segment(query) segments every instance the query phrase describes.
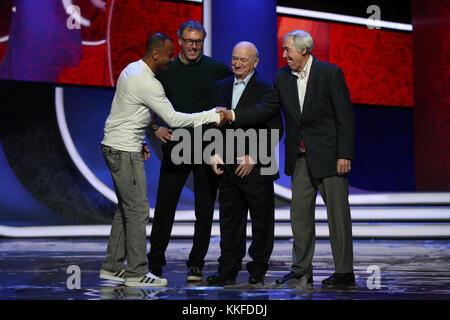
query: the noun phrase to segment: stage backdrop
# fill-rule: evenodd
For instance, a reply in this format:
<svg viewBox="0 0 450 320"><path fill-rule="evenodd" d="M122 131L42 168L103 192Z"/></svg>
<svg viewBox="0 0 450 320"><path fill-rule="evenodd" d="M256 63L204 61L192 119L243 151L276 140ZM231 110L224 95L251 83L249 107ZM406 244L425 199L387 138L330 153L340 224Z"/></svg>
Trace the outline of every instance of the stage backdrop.
<svg viewBox="0 0 450 320"><path fill-rule="evenodd" d="M99 192L83 175L61 136L61 123L57 120L56 108L63 112L69 135L82 161L99 181L112 190L112 182L99 150L103 127L114 93L114 86L120 72L127 64L140 58L143 54L146 39L152 32L164 32L176 40L176 30L184 20L202 20L202 5L197 3L185 2L132 0L126 1L105 1L105 6L99 6L99 2L86 0L72 1L81 11L80 29L63 1L44 0L40 1L6 0L0 3L0 74L2 97L7 97L1 107L0 154L0 222L6 224L38 224L103 223L110 221L114 208L113 203ZM387 30L370 30L364 27L279 15L276 19L278 49L284 34L295 29L308 30L315 40L314 54L318 59L339 65L343 70L350 89L356 120L356 157L350 177L351 193L415 191L414 173L412 67L412 33ZM150 204L154 208L160 161L160 142L150 136L152 158L146 163ZM193 209L192 179L188 180L179 203L179 210ZM277 183L290 189L290 179L282 174ZM280 143L280 172L284 171L284 144ZM218 58L229 64L231 51ZM277 64L274 69L285 64L279 50ZM278 206L289 206L288 202L277 198ZM56 100L56 86L63 97ZM176 41L176 55L180 49Z"/></svg>

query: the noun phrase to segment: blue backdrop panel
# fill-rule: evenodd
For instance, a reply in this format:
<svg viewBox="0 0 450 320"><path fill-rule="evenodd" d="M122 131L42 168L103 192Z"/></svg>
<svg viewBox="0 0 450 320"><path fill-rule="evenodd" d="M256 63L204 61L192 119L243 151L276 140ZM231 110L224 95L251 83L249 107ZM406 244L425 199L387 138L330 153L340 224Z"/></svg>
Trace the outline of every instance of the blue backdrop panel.
<svg viewBox="0 0 450 320"><path fill-rule="evenodd" d="M1 178L0 187L0 225L17 226L48 225L61 225L73 223L70 219L67 219L59 215L41 203L28 192L19 180L11 168L6 158L1 141L0 142L0 174Z"/></svg>
<svg viewBox="0 0 450 320"><path fill-rule="evenodd" d="M212 3L212 53L213 57L229 65L231 61L232 50L235 44L241 41L249 41L255 44L260 54L260 62L257 69L261 76L269 81L273 81L278 65L276 0L214 0Z"/></svg>
<svg viewBox="0 0 450 320"><path fill-rule="evenodd" d="M414 158L414 143L413 108L406 108L390 107L367 105L354 105L354 112L356 121L355 128L355 146L356 158L352 164L352 170L349 176L349 182L354 187L371 191L391 192L402 191L415 191Z"/></svg>

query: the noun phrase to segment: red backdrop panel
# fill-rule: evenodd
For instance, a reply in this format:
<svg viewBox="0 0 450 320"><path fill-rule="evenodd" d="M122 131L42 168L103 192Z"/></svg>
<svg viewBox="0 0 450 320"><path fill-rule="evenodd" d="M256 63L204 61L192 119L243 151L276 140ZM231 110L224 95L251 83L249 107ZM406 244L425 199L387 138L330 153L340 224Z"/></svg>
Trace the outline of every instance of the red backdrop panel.
<svg viewBox="0 0 450 320"><path fill-rule="evenodd" d="M335 64L343 69L352 98L353 103L395 106L413 106L412 39L412 35L408 33L380 30L371 30L365 27L315 21L289 17L278 17L279 63L279 67L285 65L285 61L282 57L281 40L285 34L296 29L304 30L310 33L314 41L313 55L320 60Z"/></svg>
<svg viewBox="0 0 450 320"><path fill-rule="evenodd" d="M11 20L12 12L11 10L12 6L12 0L4 0L0 2L0 18L1 16L0 23L0 65L7 52L7 39L9 36L11 24Z"/></svg>
<svg viewBox="0 0 450 320"><path fill-rule="evenodd" d="M60 72L59 78L59 82L64 83L89 85L108 86L111 82L109 76L109 69L106 58L107 54L107 48L105 43L100 45L92 46L83 45L81 54L82 56L80 63L75 67L67 67Z"/></svg>
<svg viewBox="0 0 450 320"><path fill-rule="evenodd" d="M450 39L449 35L450 25L450 0L437 0L432 2L421 0L414 0L413 5L414 71L414 90L415 104L414 113L415 145L416 189L422 191L450 191L450 58Z"/></svg>
<svg viewBox="0 0 450 320"><path fill-rule="evenodd" d="M343 69L350 91L353 103L413 107L412 36L408 33L371 29L364 27L330 23L329 34L329 62L338 65Z"/></svg>
<svg viewBox="0 0 450 320"><path fill-rule="evenodd" d="M172 37L175 43L175 55L181 51L177 39L177 32L181 24L187 20L202 20L202 6L197 4L176 3L156 0L150 1L146 0L106 1L106 10L93 6L89 0L78 0L73 3L79 6L83 17L91 22L90 26L81 28L83 44L82 49L82 60L77 66L65 68L60 74L59 81L64 83L111 86L115 84L122 70L131 62L143 57L146 41L149 35L156 32L162 32ZM92 42L101 42L93 46ZM0 55L3 50L0 45Z"/></svg>
<svg viewBox="0 0 450 320"><path fill-rule="evenodd" d="M163 32L172 38L175 43L175 54L180 53L180 47L177 40L177 32L181 24L187 20L195 20L202 21L202 6L193 4L182 4L173 2L140 0L129 0L127 1L116 1L113 8L110 33L110 41L113 79L116 81L124 67L131 62L140 59L144 53L146 41L149 35L156 32Z"/></svg>

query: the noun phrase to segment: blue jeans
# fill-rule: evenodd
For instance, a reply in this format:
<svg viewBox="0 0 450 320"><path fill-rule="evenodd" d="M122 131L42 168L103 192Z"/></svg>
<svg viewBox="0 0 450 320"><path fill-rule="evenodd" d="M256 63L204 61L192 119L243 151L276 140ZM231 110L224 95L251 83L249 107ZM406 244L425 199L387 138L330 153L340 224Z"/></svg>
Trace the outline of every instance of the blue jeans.
<svg viewBox="0 0 450 320"><path fill-rule="evenodd" d="M105 258L102 269L112 272L116 272L122 270L126 258L127 262L125 269L125 277L138 277L146 274L148 267L146 252L146 226L149 220L149 203L147 197L147 187L143 156L140 152L131 152L121 151L108 146L101 145L101 148L104 159L111 173L114 184L115 192L118 199L118 203L112 225Z"/></svg>

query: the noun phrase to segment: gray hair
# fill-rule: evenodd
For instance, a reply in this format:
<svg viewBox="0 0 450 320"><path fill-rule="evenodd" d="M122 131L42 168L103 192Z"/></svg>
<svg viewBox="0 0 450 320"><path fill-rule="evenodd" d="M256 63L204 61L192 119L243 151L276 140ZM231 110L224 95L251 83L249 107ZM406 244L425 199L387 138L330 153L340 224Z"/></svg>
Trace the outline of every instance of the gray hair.
<svg viewBox="0 0 450 320"><path fill-rule="evenodd" d="M282 41L284 42L287 38L292 36L294 44L298 52L300 52L304 49L306 48L307 49L307 53L311 53L313 49L313 40L311 36L308 32L301 30L295 30L293 31L288 33L283 37Z"/></svg>

